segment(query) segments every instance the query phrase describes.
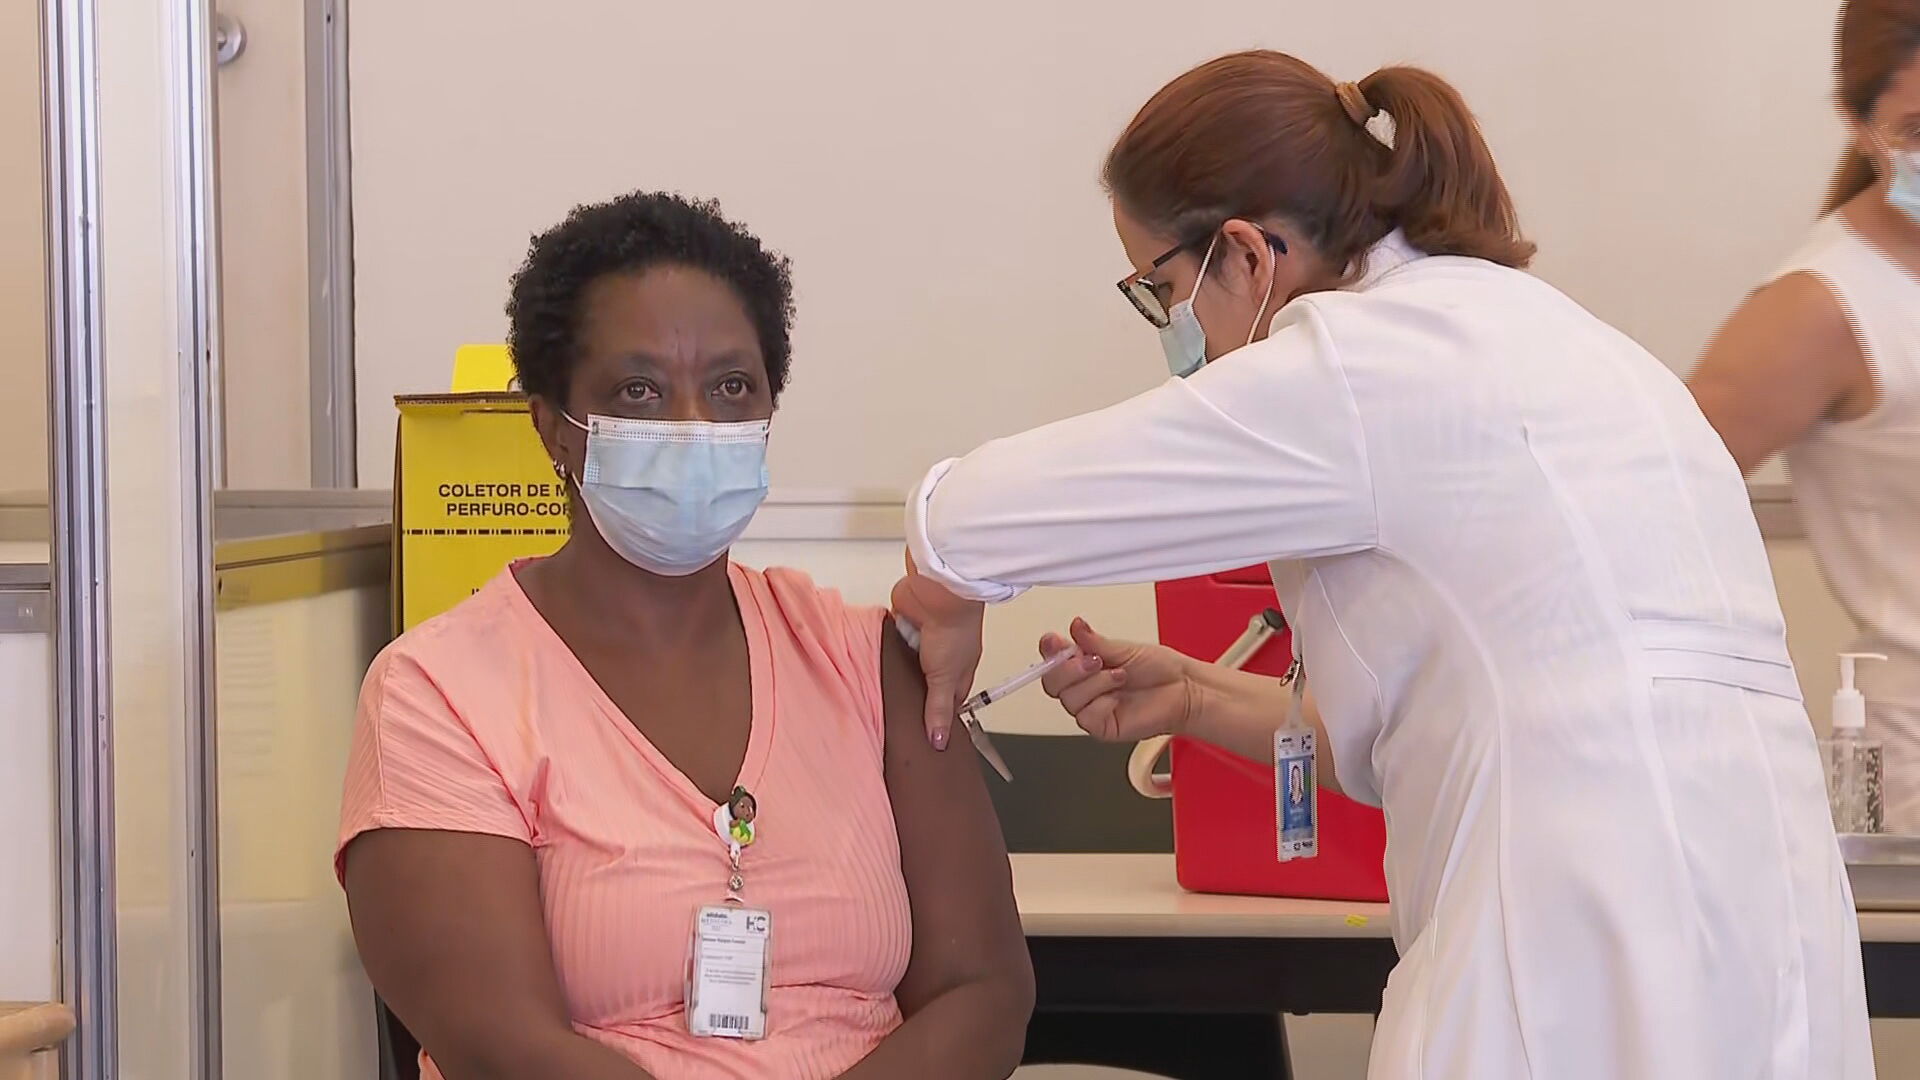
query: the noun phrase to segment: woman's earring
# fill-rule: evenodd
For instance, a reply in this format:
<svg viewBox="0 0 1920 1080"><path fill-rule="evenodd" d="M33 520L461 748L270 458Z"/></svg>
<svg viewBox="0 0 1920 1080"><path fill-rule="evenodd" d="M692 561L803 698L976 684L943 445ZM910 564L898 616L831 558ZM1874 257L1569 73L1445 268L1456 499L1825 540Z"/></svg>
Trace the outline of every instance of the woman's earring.
<svg viewBox="0 0 1920 1080"><path fill-rule="evenodd" d="M569 480L569 476L568 469L562 461L554 460L553 467L556 475L563 483Z"/></svg>

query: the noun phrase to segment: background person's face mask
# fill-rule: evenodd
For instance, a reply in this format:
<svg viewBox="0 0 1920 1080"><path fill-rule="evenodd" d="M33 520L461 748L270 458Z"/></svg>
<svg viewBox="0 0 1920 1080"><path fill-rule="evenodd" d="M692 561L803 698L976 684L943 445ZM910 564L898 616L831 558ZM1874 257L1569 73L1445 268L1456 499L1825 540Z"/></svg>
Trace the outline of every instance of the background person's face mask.
<svg viewBox="0 0 1920 1080"><path fill-rule="evenodd" d="M769 420L734 423L641 420L592 415L585 424L568 415L568 420L588 433L584 470L576 485L596 529L610 547L633 565L662 576L687 576L712 564L739 538L766 496L769 481L765 462Z"/></svg>
<svg viewBox="0 0 1920 1080"><path fill-rule="evenodd" d="M1893 208L1905 215L1916 224L1920 224L1920 150L1909 150L1890 153L1892 173L1887 200Z"/></svg>
<svg viewBox="0 0 1920 1080"><path fill-rule="evenodd" d="M1889 181L1887 200L1892 208L1920 225L1920 149L1895 149L1876 131L1869 129L1868 133L1874 146L1886 158Z"/></svg>

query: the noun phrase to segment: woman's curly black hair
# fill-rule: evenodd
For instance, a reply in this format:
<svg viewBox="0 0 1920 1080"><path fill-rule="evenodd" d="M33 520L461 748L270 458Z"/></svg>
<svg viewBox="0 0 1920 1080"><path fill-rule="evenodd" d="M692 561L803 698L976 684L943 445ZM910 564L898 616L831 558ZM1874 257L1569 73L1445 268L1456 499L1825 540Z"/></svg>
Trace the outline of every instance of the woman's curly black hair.
<svg viewBox="0 0 1920 1080"><path fill-rule="evenodd" d="M577 354L577 337L585 292L593 282L608 275L637 273L662 264L703 270L733 288L755 327L775 401L787 383L793 307L790 261L765 247L752 233L724 217L716 200L694 200L668 192L634 192L606 202L577 206L563 222L532 239L526 259L512 279L506 311L509 321L508 342L523 392L565 403Z"/></svg>

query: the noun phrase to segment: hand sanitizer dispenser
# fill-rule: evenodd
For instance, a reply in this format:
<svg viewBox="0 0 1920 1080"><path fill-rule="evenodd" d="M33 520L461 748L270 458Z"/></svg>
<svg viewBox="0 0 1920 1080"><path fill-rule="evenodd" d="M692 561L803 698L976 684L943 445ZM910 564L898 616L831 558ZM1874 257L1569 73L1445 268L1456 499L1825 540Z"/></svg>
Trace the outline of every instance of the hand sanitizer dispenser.
<svg viewBox="0 0 1920 1080"><path fill-rule="evenodd" d="M1883 751L1880 742L1865 736L1866 700L1855 684L1856 664L1858 660L1887 660L1884 655L1865 653L1841 653L1841 685L1834 695L1831 715L1832 735L1822 742L1831 813L1837 833L1879 833L1883 831L1882 783Z"/></svg>

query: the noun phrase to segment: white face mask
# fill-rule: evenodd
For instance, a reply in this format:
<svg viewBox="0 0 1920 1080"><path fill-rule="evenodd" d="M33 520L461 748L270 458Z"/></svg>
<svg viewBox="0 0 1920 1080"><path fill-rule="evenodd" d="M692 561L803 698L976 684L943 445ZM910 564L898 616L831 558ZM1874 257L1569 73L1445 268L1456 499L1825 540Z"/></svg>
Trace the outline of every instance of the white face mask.
<svg viewBox="0 0 1920 1080"><path fill-rule="evenodd" d="M1217 232L1204 255L1193 292L1188 298L1173 305L1168 312L1169 324L1158 331L1170 373L1177 378L1184 378L1199 370L1207 361L1206 334L1193 309L1193 300L1204 281L1219 236ZM1260 307L1243 347L1253 343L1271 295L1271 287Z"/></svg>
<svg viewBox="0 0 1920 1080"><path fill-rule="evenodd" d="M585 424L568 415L567 420L588 433L584 470L576 485L596 529L611 548L629 562L654 574L677 577L692 574L719 559L744 531L768 492L766 457L769 420L734 423L641 420L592 415Z"/></svg>
<svg viewBox="0 0 1920 1080"><path fill-rule="evenodd" d="M1895 150L1877 131L1869 128L1868 133L1874 147L1883 157L1886 163L1888 186L1887 201L1894 210L1906 216L1916 224L1920 224L1920 149Z"/></svg>
<svg viewBox="0 0 1920 1080"><path fill-rule="evenodd" d="M1193 300L1204 281L1218 238L1217 232L1203 258L1193 291L1188 298L1174 304L1168 312L1169 324L1159 330L1160 340L1169 370L1175 378L1185 378L1201 368L1207 361L1205 333L1193 310Z"/></svg>
<svg viewBox="0 0 1920 1080"><path fill-rule="evenodd" d="M1907 216L1915 225L1920 225L1920 149L1889 154L1892 171L1887 200L1893 208Z"/></svg>

